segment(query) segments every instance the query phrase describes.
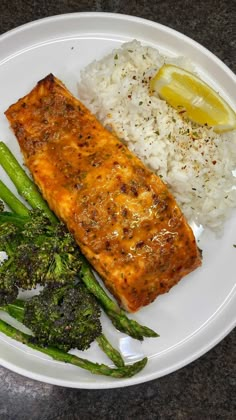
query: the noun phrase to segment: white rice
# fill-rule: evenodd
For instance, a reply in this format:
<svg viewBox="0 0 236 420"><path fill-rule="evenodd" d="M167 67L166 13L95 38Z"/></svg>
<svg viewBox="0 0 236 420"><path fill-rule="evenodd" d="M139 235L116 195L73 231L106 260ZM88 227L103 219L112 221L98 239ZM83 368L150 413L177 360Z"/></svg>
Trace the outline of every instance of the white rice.
<svg viewBox="0 0 236 420"><path fill-rule="evenodd" d="M209 128L200 126L183 120L179 114L163 100L149 95L149 81L164 62L173 63L191 71L195 71L190 62L184 58L174 59L161 56L158 51L150 47L142 46L137 40L124 44L102 60L93 62L82 71L79 87L80 98L101 121L106 126L114 131L143 162L153 170L167 183L188 220L212 229L220 231L232 208L236 206L236 180L232 171L236 169L236 132L219 135Z"/></svg>

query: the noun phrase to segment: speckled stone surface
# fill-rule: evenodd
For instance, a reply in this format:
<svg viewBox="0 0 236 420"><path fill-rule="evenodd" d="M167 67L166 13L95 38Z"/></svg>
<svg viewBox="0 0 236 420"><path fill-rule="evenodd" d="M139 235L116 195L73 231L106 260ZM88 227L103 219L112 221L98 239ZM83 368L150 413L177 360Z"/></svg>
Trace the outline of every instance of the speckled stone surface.
<svg viewBox="0 0 236 420"><path fill-rule="evenodd" d="M0 367L0 420L85 420L93 419L130 420L134 419L187 420L232 420L236 418L236 334L234 330L213 349L193 363L167 376L148 383L120 389L98 391L76 390L53 386L27 379ZM81 0L43 0L39 1L21 0L0 0L0 34L27 22L56 14L86 11L101 11L131 14L152 20L173 28L189 36L209 49L230 67L235 73L236 69L236 2L227 0L171 0L159 1L95 0L91 1Z"/></svg>

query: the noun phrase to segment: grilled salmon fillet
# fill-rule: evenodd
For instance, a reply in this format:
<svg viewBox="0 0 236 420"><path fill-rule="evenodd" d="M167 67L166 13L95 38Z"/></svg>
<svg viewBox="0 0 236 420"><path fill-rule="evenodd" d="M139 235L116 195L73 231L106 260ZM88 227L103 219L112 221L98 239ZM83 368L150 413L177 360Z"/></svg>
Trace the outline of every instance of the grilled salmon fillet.
<svg viewBox="0 0 236 420"><path fill-rule="evenodd" d="M8 108L6 115L17 138L26 164L49 206L73 234L82 252L102 278L106 286L124 308L132 313L150 303L159 295L166 292L182 278L201 264L201 257L192 231L171 193L161 179L148 169L144 165L115 135L105 129L83 104L71 94L59 80L51 74L38 83L30 93Z"/></svg>

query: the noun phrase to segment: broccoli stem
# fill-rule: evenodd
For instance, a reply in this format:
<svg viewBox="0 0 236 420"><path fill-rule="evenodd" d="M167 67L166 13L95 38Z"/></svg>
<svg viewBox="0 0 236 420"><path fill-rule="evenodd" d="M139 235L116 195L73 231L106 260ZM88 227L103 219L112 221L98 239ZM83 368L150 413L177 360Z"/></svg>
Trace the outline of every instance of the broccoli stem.
<svg viewBox="0 0 236 420"><path fill-rule="evenodd" d="M158 337L159 335L151 329L141 325L135 321L128 318L124 310L121 309L106 293L97 281L89 265L85 259L81 257L82 265L80 272L81 278L86 285L89 291L94 294L101 304L104 310L116 328L136 339L143 340L143 337ZM20 194L21 195L28 200L33 209L38 208L43 209L53 222L57 222L56 218L49 208L33 182L28 177L6 145L2 142L0 142L0 162L7 173L12 180ZM24 195L27 190L27 199Z"/></svg>
<svg viewBox="0 0 236 420"><path fill-rule="evenodd" d="M35 350L39 351L50 356L55 360L60 361L65 363L69 363L79 367L87 370L94 374L103 375L112 377L117 378L127 378L133 376L142 370L145 366L147 362L147 357L133 364L118 368L111 368L103 364L94 363L90 361L65 352L56 348L52 347L42 347L35 344L31 342L31 336L22 332L10 325L6 322L0 319L0 332L15 340L20 342Z"/></svg>
<svg viewBox="0 0 236 420"><path fill-rule="evenodd" d="M26 207L21 201L16 198L14 194L10 191L4 183L0 180L0 198L8 205L10 209L18 215L27 216L29 213L28 209Z"/></svg>
<svg viewBox="0 0 236 420"><path fill-rule="evenodd" d="M145 326L140 325L140 324L133 320L129 319L126 315L125 311L120 308L105 292L99 284L96 279L90 267L85 258L81 257L82 265L79 274L81 278L90 292L93 293L100 302L104 310L111 320L114 326L119 330L127 334L136 339L141 340L145 337L158 337L158 334L151 329Z"/></svg>
<svg viewBox="0 0 236 420"><path fill-rule="evenodd" d="M56 216L52 213L48 206L42 197L34 182L29 178L23 169L19 164L14 156L7 146L2 142L0 142L0 163L16 187L18 192L33 208L37 208L42 210L49 218L52 222L56 222L57 220ZM17 214L22 214L21 212Z"/></svg>
<svg viewBox="0 0 236 420"><path fill-rule="evenodd" d="M122 357L118 350L117 350L113 347L105 336L104 334L101 334L96 340L99 346L104 352L113 362L117 367L124 367L124 362ZM24 301L18 299L13 302L13 303L0 307L0 311L1 310L7 313L15 319L20 322L24 324L24 313L25 305Z"/></svg>
<svg viewBox="0 0 236 420"><path fill-rule="evenodd" d="M104 334L101 334L96 340L99 346L113 362L115 365L116 366L120 368L124 367L124 362L122 357L118 350L113 347Z"/></svg>

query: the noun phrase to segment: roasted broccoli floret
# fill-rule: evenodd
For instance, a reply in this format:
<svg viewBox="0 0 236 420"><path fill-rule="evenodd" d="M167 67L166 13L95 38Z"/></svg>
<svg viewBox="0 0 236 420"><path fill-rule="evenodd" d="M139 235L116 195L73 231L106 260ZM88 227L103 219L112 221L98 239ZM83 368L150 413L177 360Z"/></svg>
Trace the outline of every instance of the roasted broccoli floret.
<svg viewBox="0 0 236 420"><path fill-rule="evenodd" d="M13 302L16 298L18 293L18 289L15 282L15 278L10 275L11 271L11 266L14 265L14 250L18 244L17 236L16 234L17 230L16 226L12 225L5 224L0 226L0 251L4 251L7 255L2 255L0 262L0 305L9 303Z"/></svg>
<svg viewBox="0 0 236 420"><path fill-rule="evenodd" d="M1 278L2 276L0 272L0 305L4 305L12 302L15 301L16 298L18 294L18 288L12 283Z"/></svg>
<svg viewBox="0 0 236 420"><path fill-rule="evenodd" d="M8 260L3 261L1 268L1 283L14 284L19 288L26 289L30 289L35 288L38 284L43 285L50 283L54 285L63 284L73 281L81 265L80 258L80 252L72 236L65 227L63 223L53 224L40 210L31 210L28 217L15 216L9 213L1 213L0 222L0 250L4 250L8 256Z"/></svg>
<svg viewBox="0 0 236 420"><path fill-rule="evenodd" d="M62 350L67 351L72 348L76 348L80 350L86 350L90 345L102 332L102 328L100 320L101 310L99 305L95 297L87 291L86 287L81 283L74 285L70 284L56 288L47 287L38 295L26 302L25 309L24 319L23 323L34 332L33 341L40 345L49 346L53 346Z"/></svg>

